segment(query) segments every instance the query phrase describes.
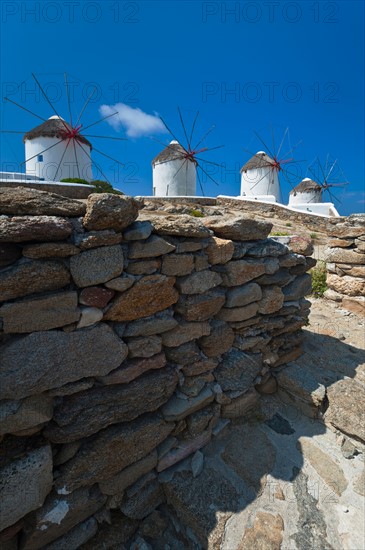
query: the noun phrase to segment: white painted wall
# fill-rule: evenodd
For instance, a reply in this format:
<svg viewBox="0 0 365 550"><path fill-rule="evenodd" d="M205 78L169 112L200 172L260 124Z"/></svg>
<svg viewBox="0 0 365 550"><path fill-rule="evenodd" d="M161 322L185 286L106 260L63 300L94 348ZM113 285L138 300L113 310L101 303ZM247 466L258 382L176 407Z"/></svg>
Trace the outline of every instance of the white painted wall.
<svg viewBox="0 0 365 550"><path fill-rule="evenodd" d="M307 213L324 216L333 216L338 217L340 215L335 207L333 203L306 203L302 204L294 204L296 205L291 204L290 207L293 210L301 211Z"/></svg>
<svg viewBox="0 0 365 550"><path fill-rule="evenodd" d="M153 165L153 196L196 196L196 166L194 162L179 159Z"/></svg>
<svg viewBox="0 0 365 550"><path fill-rule="evenodd" d="M315 190L311 190L303 192L298 192L294 195L295 194L289 194L289 205L303 204L308 203L308 204L317 203L322 203L322 191L321 189L317 191Z"/></svg>
<svg viewBox="0 0 365 550"><path fill-rule="evenodd" d="M71 140L66 150L67 140L62 141L47 151L41 152L60 141L59 138L43 137L39 137L34 139L25 141L25 159L32 159L26 162L26 173L46 180L59 181L65 178L82 178L88 181L92 181L92 169L91 162L89 158L79 145L75 144L77 163L76 162L74 148ZM82 147L91 155L90 147L82 142ZM62 162L56 176L57 167L65 151ZM43 154L43 162L38 159L38 154ZM79 167L78 171L76 163Z"/></svg>
<svg viewBox="0 0 365 550"><path fill-rule="evenodd" d="M241 190L240 192L241 196L245 196L250 197L254 196L256 197L268 195L274 196L276 201L280 201L280 186L278 176L278 171L269 167L265 167L261 168L251 169L241 173Z"/></svg>

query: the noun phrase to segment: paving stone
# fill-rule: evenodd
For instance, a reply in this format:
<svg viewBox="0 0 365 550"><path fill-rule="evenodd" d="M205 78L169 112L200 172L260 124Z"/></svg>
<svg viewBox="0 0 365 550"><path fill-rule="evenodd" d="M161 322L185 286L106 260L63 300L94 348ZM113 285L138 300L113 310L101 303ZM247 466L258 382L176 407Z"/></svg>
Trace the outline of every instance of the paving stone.
<svg viewBox="0 0 365 550"><path fill-rule="evenodd" d="M242 540L236 550L280 550L283 539L284 523L282 518L279 514L275 515L271 514L271 513L258 511L255 517L253 526L249 528L246 528Z"/></svg>
<svg viewBox="0 0 365 550"><path fill-rule="evenodd" d="M325 420L344 433L359 439L365 442L365 414L363 405L365 398L365 390L364 386L351 379L339 380L339 381L327 388L327 394L329 405L325 414Z"/></svg>

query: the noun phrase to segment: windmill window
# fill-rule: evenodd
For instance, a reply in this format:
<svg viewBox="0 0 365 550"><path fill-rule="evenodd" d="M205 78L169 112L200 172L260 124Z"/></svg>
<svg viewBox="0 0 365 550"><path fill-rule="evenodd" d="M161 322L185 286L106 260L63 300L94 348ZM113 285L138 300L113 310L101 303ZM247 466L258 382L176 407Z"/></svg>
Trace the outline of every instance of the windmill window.
<svg viewBox="0 0 365 550"><path fill-rule="evenodd" d="M38 155L37 158L38 163L39 162L43 162L43 155Z"/></svg>

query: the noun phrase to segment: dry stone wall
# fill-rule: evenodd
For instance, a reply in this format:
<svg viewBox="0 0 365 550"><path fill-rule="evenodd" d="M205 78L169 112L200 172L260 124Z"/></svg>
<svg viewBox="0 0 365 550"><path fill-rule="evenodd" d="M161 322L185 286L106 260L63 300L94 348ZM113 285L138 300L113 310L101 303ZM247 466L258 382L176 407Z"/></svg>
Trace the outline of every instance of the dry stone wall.
<svg viewBox="0 0 365 550"><path fill-rule="evenodd" d="M365 215L355 214L350 216L342 223L338 224L332 228L330 235L330 240L327 248L325 252L325 259L327 263L327 289L324 296L339 303L343 307L353 312L365 315Z"/></svg>
<svg viewBox="0 0 365 550"><path fill-rule="evenodd" d="M242 214L201 218L147 212L142 220L137 220L142 204L131 197L102 194L90 196L87 204L36 190L4 189L0 189L0 268L1 369L0 408L3 451L0 463L2 497L0 541L9 548L36 549L77 548L97 533L99 523L110 520L110 514L119 511L118 526L136 524L166 500L160 479L183 460L190 459L194 475L200 475L203 457L201 450L232 418L243 416L257 404L261 394L277 391L276 369L301 355L302 327L307 321L310 303L303 297L310 291L311 247L301 239L268 239L272 224L246 218Z"/></svg>

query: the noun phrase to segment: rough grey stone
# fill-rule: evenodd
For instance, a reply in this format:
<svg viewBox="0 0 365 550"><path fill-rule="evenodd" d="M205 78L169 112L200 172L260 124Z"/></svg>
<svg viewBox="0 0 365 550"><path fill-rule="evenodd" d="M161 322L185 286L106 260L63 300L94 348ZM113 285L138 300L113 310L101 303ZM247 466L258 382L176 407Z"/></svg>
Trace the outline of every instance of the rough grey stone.
<svg viewBox="0 0 365 550"><path fill-rule="evenodd" d="M166 275L175 276L184 276L188 275L193 271L194 267L194 256L190 254L170 254L163 258L162 263L161 272Z"/></svg>
<svg viewBox="0 0 365 550"><path fill-rule="evenodd" d="M53 478L52 473L52 452L50 446L48 445L27 452L25 455L15 459L1 468L0 473L1 500L0 525L0 531L11 525L12 525L27 514L41 506L52 487Z"/></svg>
<svg viewBox="0 0 365 550"><path fill-rule="evenodd" d="M162 238L155 235L151 235L146 241L142 242L134 242L130 245L128 253L128 257L131 259L148 258L152 258L166 254L171 252L175 250L175 246L171 244Z"/></svg>
<svg viewBox="0 0 365 550"><path fill-rule="evenodd" d="M70 282L70 274L67 268L61 262L53 261L27 261L3 270L0 274L0 300L4 301L25 296L34 293L60 289L65 286Z"/></svg>
<svg viewBox="0 0 365 550"><path fill-rule="evenodd" d="M26 187L19 186L15 188L11 187L8 188L4 187L0 189L0 214L21 215L32 215L37 216L41 215L74 217L81 216L86 212L86 206L80 201L71 199L60 195Z"/></svg>
<svg viewBox="0 0 365 550"><path fill-rule="evenodd" d="M159 234L164 235L198 238L202 239L211 236L212 232L204 226L201 220L191 216L183 214L176 215L165 215L161 216L157 215L148 215L154 227L154 231Z"/></svg>
<svg viewBox="0 0 365 550"><path fill-rule="evenodd" d="M79 487L106 480L147 455L161 443L170 434L174 427L174 423L166 423L159 415L155 414L142 417L130 422L108 427L100 432L95 437L85 441L82 445L76 456L64 465L61 475L56 481L56 487L59 492L72 491Z"/></svg>
<svg viewBox="0 0 365 550"><path fill-rule="evenodd" d="M216 357L216 356L224 353L230 349L234 340L234 333L230 326L224 321L216 319L211 321L211 331L209 336L202 337L199 341L199 346L207 357Z"/></svg>
<svg viewBox="0 0 365 550"><path fill-rule="evenodd" d="M96 230L113 229L119 231L123 230L134 222L138 215L139 205L137 201L131 197L105 193L93 194L88 197L86 213L83 219L83 223L87 230Z"/></svg>
<svg viewBox="0 0 365 550"><path fill-rule="evenodd" d="M167 421L178 421L183 419L187 416L202 408L214 400L214 394L210 388L207 387L202 390L198 396L188 399L181 399L175 395L162 407L162 413Z"/></svg>
<svg viewBox="0 0 365 550"><path fill-rule="evenodd" d="M176 286L182 294L201 294L212 288L218 286L222 281L221 276L217 273L213 272L209 270L204 270L202 271L193 273L185 277L179 278L177 279Z"/></svg>
<svg viewBox="0 0 365 550"><path fill-rule="evenodd" d="M97 248L85 251L78 255L71 257L70 264L71 274L77 286L82 287L90 286L106 282L120 275L123 269L123 252L121 246L117 245Z"/></svg>
<svg viewBox="0 0 365 550"><path fill-rule="evenodd" d="M123 234L123 238L128 241L147 239L151 235L153 228L152 224L148 221L136 221L127 228Z"/></svg>
<svg viewBox="0 0 365 550"><path fill-rule="evenodd" d="M4 325L3 328L5 333L22 333L48 330L70 324L79 320L80 316L80 312L77 306L78 302L77 292L70 292L63 292L43 297L38 297L3 305L0 309L0 316L3 320Z"/></svg>
<svg viewBox="0 0 365 550"><path fill-rule="evenodd" d="M96 520L92 516L85 521L79 524L69 531L63 536L52 542L53 543L48 544L45 550L65 550L66 547L69 550L76 550L79 548L97 533L98 529L98 524Z"/></svg>
<svg viewBox="0 0 365 550"><path fill-rule="evenodd" d="M157 451L153 450L150 454L127 467L106 481L102 481L99 485L102 492L107 495L114 495L122 492L128 487L137 481L142 476L154 469L157 464Z"/></svg>
<svg viewBox="0 0 365 550"><path fill-rule="evenodd" d="M80 249L71 243L66 243L54 242L52 243L45 243L33 244L24 246L23 251L23 256L32 259L38 259L58 257L67 257L75 255L80 253Z"/></svg>
<svg viewBox="0 0 365 550"><path fill-rule="evenodd" d="M66 239L71 235L72 227L69 221L65 219L53 216L23 216L10 218L4 217L0 218L0 240L7 242L45 241L56 241Z"/></svg>
<svg viewBox="0 0 365 550"><path fill-rule="evenodd" d="M64 399L61 405L55 409L53 418L55 423L48 425L44 433L52 442L71 442L90 435L112 424L123 422L128 422L147 412L155 411L169 399L177 386L178 380L176 372L172 369L165 369L156 370L139 377L128 384L109 385L100 387L95 387L89 390Z"/></svg>
<svg viewBox="0 0 365 550"><path fill-rule="evenodd" d="M171 330L162 334L162 344L167 347L176 347L181 345L192 340L197 339L203 336L210 334L210 327L209 323L205 322L181 322L178 326Z"/></svg>
<svg viewBox="0 0 365 550"><path fill-rule="evenodd" d="M124 273L123 276L116 278L106 282L105 285L108 288L119 292L123 292L131 287L134 283L136 279L134 276Z"/></svg>
<svg viewBox="0 0 365 550"><path fill-rule="evenodd" d="M201 353L196 343L191 341L181 345L175 348L166 348L165 350L166 356L169 361L182 365L186 365L200 360L202 357Z"/></svg>
<svg viewBox="0 0 365 550"><path fill-rule="evenodd" d="M255 354L244 352L235 348L223 355L223 360L217 368L214 373L216 380L224 391L245 391L251 388L257 375L260 371L262 367L262 359L260 354Z"/></svg>
<svg viewBox="0 0 365 550"><path fill-rule="evenodd" d="M216 315L225 303L225 293L223 289L213 289L203 294L191 295L181 295L174 309L183 316L188 321L204 321L209 319Z"/></svg>
<svg viewBox="0 0 365 550"><path fill-rule="evenodd" d="M135 519L143 519L155 510L165 499L160 483L158 482L156 474L151 472L146 474L131 487L127 490L127 494L120 507L121 511L128 517Z"/></svg>
<svg viewBox="0 0 365 550"><path fill-rule="evenodd" d="M255 316L257 312L259 307L258 303L252 303L242 307L228 308L222 308L215 318L227 322L237 322L244 321L251 318Z"/></svg>
<svg viewBox="0 0 365 550"><path fill-rule="evenodd" d="M221 238L242 241L258 239L266 239L272 228L272 224L267 222L256 220L243 216L212 216L204 219L203 222L205 226L214 231L215 235Z"/></svg>
<svg viewBox="0 0 365 550"><path fill-rule="evenodd" d="M304 274L297 277L290 283L284 287L283 287L282 291L284 295L284 301L295 301L311 293L312 287L312 282L310 274Z"/></svg>
<svg viewBox="0 0 365 550"><path fill-rule="evenodd" d="M87 250L93 248L104 246L110 246L119 244L122 240L122 233L117 233L113 230L103 230L101 231L93 231L85 233L73 234L73 239L75 244L82 250Z"/></svg>
<svg viewBox="0 0 365 550"><path fill-rule="evenodd" d="M287 246L273 239L269 238L252 244L254 246L250 246L246 254L247 256L258 257L277 256L281 256L287 254L289 250Z"/></svg>
<svg viewBox="0 0 365 550"><path fill-rule="evenodd" d="M129 353L129 358L140 357L150 357L157 354L161 352L162 346L162 341L161 337L154 335L146 337L142 337L130 338L127 342Z"/></svg>
<svg viewBox="0 0 365 550"><path fill-rule="evenodd" d="M222 285L229 287L242 285L265 273L265 264L261 261L251 259L249 260L236 260L230 262L224 266L214 268L222 276Z"/></svg>
<svg viewBox="0 0 365 550"><path fill-rule="evenodd" d="M124 334L125 337L148 336L165 332L172 329L177 326L178 322L172 316L173 312L162 311L157 313L153 316L145 317L127 324Z"/></svg>
<svg viewBox="0 0 365 550"><path fill-rule="evenodd" d="M260 300L262 297L262 293L261 289L259 285L255 283L250 283L236 288L230 289L227 293L225 307L228 308L237 307L241 307Z"/></svg>
<svg viewBox="0 0 365 550"><path fill-rule="evenodd" d="M0 393L2 399L17 399L45 391L88 376L107 374L120 365L127 355L127 347L114 333L111 328L104 324L100 324L93 328L67 333L60 331L36 332L3 345L0 369L2 377Z"/></svg>
<svg viewBox="0 0 365 550"><path fill-rule="evenodd" d="M8 400L0 402L0 435L8 433L14 433L34 427L49 421L52 417L53 411L53 399L49 396L41 394L27 398L22 401Z"/></svg>

